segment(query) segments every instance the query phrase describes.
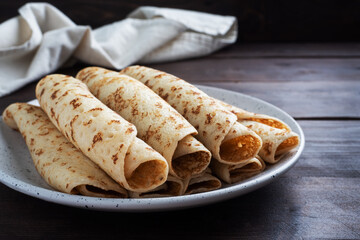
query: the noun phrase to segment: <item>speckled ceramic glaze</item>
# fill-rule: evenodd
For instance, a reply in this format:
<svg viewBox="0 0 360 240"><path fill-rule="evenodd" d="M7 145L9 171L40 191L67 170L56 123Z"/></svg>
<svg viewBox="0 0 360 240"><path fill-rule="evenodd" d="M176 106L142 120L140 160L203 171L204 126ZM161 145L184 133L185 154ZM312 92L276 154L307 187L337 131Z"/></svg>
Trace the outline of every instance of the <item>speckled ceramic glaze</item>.
<svg viewBox="0 0 360 240"><path fill-rule="evenodd" d="M15 190L37 198L52 202L70 206L107 211L121 211L136 212L155 211L179 209L203 205L217 202L245 194L268 184L291 168L295 164L304 148L305 138L301 128L292 117L280 109L264 101L245 95L239 93L226 90L202 86L197 86L209 95L249 111L267 114L279 118L288 124L294 132L298 133L301 139L299 147L285 156L280 162L275 165L267 167L265 171L251 178L236 184L226 184L220 189L214 191L185 196L161 198L139 199L111 199L77 196L79 195L71 195L55 191L44 181L36 171L24 140L20 134L6 126L2 120L0 122L0 181L4 184ZM37 100L30 102L37 105Z"/></svg>

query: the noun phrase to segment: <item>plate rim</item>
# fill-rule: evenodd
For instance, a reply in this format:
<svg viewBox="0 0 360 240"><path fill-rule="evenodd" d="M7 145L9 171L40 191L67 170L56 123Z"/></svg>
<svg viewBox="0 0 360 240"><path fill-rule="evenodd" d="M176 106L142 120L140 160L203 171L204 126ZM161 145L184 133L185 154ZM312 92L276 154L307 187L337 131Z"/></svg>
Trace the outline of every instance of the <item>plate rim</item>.
<svg viewBox="0 0 360 240"><path fill-rule="evenodd" d="M273 170L269 169L268 172L263 172L263 174L254 176L242 182L233 184L219 189L207 192L190 195L156 198L136 198L132 199L128 198L123 199L119 198L105 198L89 197L78 195L73 195L52 190L30 184L20 180L7 174L0 169L0 182L12 189L32 197L54 203L73 207L105 211L130 212L139 212L162 211L174 210L200 206L222 201L246 194L269 184L292 168L297 162L305 146L305 138L304 133L301 127L294 118L290 116L287 112L272 104L261 99L242 93L212 86L199 85L195 85L206 93L206 89L238 95L274 109L283 114L288 118L291 119L297 128L300 139L300 143L294 155L277 169Z"/></svg>

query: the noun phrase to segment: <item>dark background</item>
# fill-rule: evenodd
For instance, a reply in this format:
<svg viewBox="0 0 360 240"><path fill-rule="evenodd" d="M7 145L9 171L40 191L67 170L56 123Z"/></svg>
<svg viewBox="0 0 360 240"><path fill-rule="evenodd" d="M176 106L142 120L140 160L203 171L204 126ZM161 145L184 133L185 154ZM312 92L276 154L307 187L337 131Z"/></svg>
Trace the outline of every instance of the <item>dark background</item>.
<svg viewBox="0 0 360 240"><path fill-rule="evenodd" d="M360 1L322 0L305 0L292 1L284 0L248 0L244 1L226 0L194 0L190 1L186 0L157 0L143 1L139 0L129 1L105 0L50 0L49 2L59 9L72 19L75 23L83 25L89 25L95 28L125 18L127 14L139 6L149 5L156 6L187 9L225 15L232 15L237 17L239 22L239 38L237 43L246 42L352 42L360 40ZM0 23L14 16L18 15L17 9L27 2L19 0L0 0Z"/></svg>

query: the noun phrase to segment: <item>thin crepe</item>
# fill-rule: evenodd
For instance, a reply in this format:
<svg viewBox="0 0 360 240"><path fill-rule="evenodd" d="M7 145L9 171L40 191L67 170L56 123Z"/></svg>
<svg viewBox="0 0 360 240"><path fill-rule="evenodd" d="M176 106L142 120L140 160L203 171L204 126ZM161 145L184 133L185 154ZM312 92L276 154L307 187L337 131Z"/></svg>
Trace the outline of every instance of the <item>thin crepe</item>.
<svg viewBox="0 0 360 240"><path fill-rule="evenodd" d="M261 147L262 141L256 134L237 122L237 117L206 94L198 89L194 86L172 75L150 68L139 66L133 66L122 69L121 73L128 75L142 82L166 101L182 115L197 129L199 134L196 136L211 152L214 158L223 163L230 164L236 164L245 162L257 155Z"/></svg>
<svg viewBox="0 0 360 240"><path fill-rule="evenodd" d="M3 114L4 121L9 127L20 131L25 140L28 147L36 169L44 180L51 186L59 191L71 194L81 194L86 196L99 197L114 197L123 198L128 196L127 191L114 181L103 171L95 164L84 155L59 132L40 108L26 103L14 103L7 107Z"/></svg>
<svg viewBox="0 0 360 240"><path fill-rule="evenodd" d="M184 192L185 196L186 195L205 192L212 191L221 188L222 185L220 180L217 177L213 176L210 168L207 168L205 171L200 174L199 174L188 179L186 183L186 188Z"/></svg>
<svg viewBox="0 0 360 240"><path fill-rule="evenodd" d="M256 175L264 170L266 166L264 162L261 158L257 156L257 157L251 159L244 163L235 165L230 165L221 163L217 161L212 161L211 166L212 171L213 169L214 174L227 183L235 183L249 178L255 175Z"/></svg>
<svg viewBox="0 0 360 240"><path fill-rule="evenodd" d="M215 99L216 101L230 111L238 117L236 118L240 121L241 120L254 121L262 123L272 127L280 129L284 129L288 131L291 131L290 127L285 123L279 119L274 117L263 114L261 114L250 112L234 106L226 103L219 100Z"/></svg>
<svg viewBox="0 0 360 240"><path fill-rule="evenodd" d="M211 159L211 153L197 140L191 134L197 134L196 129L174 109L166 102L150 89L140 82L126 75L123 75L116 72L97 67L89 67L80 71L76 77L86 83L90 90L97 98L124 118L135 125L138 131L138 136L165 157L168 162L171 174L177 177L185 178L204 171L209 164Z"/></svg>
<svg viewBox="0 0 360 240"><path fill-rule="evenodd" d="M299 136L294 132L291 129L288 125L279 119L274 117L263 114L259 114L246 111L242 109L223 102L219 100L215 99L218 103L225 107L230 111L236 115L238 122L244 125L255 132L262 138L263 144L261 149L259 155L263 160L269 163L275 163L279 161L285 154L298 146L299 142Z"/></svg>
<svg viewBox="0 0 360 240"><path fill-rule="evenodd" d="M299 143L299 136L294 132L286 130L288 129L283 129L275 128L265 124L256 121L252 121L240 120L239 122L250 129L257 133L261 138L263 142L262 148L259 152L259 156L265 161L272 164L278 162L284 155L286 153L297 147Z"/></svg>
<svg viewBox="0 0 360 240"><path fill-rule="evenodd" d="M187 186L187 182L185 180L169 175L166 182L164 183L158 187L150 191L146 192L131 192L130 190L129 194L131 198L149 198L170 197L183 195L185 191Z"/></svg>
<svg viewBox="0 0 360 240"><path fill-rule="evenodd" d="M136 137L136 130L135 126L125 120L102 103L91 94L85 84L78 80L69 76L55 74L46 76L37 84L36 91L36 96L42 108L47 114L54 125L62 132L65 137L88 157L99 166L120 185L129 190L141 192L148 191L160 185L166 181L168 170L168 165L166 161L163 157L144 142Z"/></svg>

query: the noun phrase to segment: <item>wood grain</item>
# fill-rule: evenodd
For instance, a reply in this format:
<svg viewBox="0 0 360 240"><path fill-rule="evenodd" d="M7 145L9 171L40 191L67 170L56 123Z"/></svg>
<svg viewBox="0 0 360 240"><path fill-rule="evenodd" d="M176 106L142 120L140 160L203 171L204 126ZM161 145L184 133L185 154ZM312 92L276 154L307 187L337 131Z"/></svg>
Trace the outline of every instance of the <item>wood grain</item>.
<svg viewBox="0 0 360 240"><path fill-rule="evenodd" d="M280 44L274 43L265 43L259 44L254 43L240 44L228 47L212 55L212 57L221 58L296 58L356 58L360 57L360 44L355 42L353 43L284 43Z"/></svg>
<svg viewBox="0 0 360 240"><path fill-rule="evenodd" d="M199 82L204 81L220 82L224 80L234 82L286 82L309 81L307 82L318 81L328 82L337 81L358 81L360 74L360 58L351 59L337 58L311 58L307 59L297 58L239 58L228 58L214 59L210 57L171 63L158 64L150 66L168 71L186 80ZM235 46L233 51L236 51Z"/></svg>

